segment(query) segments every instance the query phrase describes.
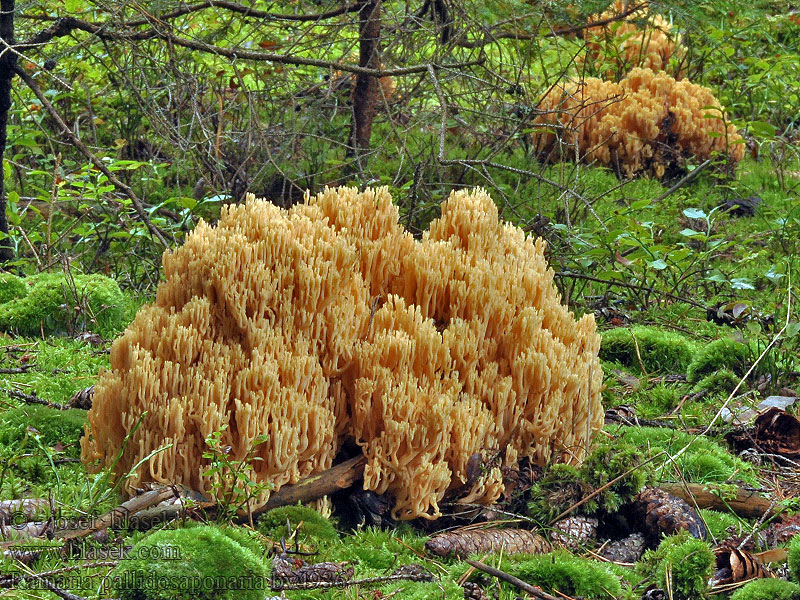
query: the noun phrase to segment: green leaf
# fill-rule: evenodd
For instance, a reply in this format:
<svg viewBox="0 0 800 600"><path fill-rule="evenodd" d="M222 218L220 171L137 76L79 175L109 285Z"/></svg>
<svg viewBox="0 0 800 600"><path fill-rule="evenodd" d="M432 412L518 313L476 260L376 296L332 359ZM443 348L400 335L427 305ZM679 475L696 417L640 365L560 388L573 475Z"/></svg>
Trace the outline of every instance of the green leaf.
<svg viewBox="0 0 800 600"><path fill-rule="evenodd" d="M682 235L687 237L704 236L706 235L702 232L698 231L688 228L686 228L678 232Z"/></svg>
<svg viewBox="0 0 800 600"><path fill-rule="evenodd" d="M762 121L751 121L749 125L750 132L754 135L759 137L770 138L774 137L776 134L776 128L770 124L766 122Z"/></svg>
<svg viewBox="0 0 800 600"><path fill-rule="evenodd" d="M650 267L656 270L663 270L667 267L667 263L662 259L658 259L648 263Z"/></svg>
<svg viewBox="0 0 800 600"><path fill-rule="evenodd" d="M744 278L732 278L731 281L731 287L734 289L744 289L751 290L756 288L746 279Z"/></svg>
<svg viewBox="0 0 800 600"><path fill-rule="evenodd" d="M641 209L647 207L651 204L651 200L649 199L643 199L636 201L631 204L631 208L636 210Z"/></svg>
<svg viewBox="0 0 800 600"><path fill-rule="evenodd" d="M706 219L707 215L702 209L696 208L688 208L683 210L683 214L688 218L697 219Z"/></svg>

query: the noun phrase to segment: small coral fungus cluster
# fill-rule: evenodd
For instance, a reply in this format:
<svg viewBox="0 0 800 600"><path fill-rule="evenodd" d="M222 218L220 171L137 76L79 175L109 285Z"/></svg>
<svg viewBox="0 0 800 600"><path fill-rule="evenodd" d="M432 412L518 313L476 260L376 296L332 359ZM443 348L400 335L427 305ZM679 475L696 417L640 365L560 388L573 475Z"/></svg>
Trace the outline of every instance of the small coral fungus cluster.
<svg viewBox="0 0 800 600"><path fill-rule="evenodd" d="M554 87L538 106L545 112L536 119L542 129L534 137L535 148L541 156L551 160L574 156L576 145L583 160L609 166L625 177L647 174L660 179L670 167L678 166L688 155L703 160L717 153L727 154L732 162L742 160L744 145L734 126L727 122L724 110L708 88L685 81L678 81L664 73L656 73L649 69L635 68L618 83L591 78Z"/></svg>
<svg viewBox="0 0 800 600"><path fill-rule="evenodd" d="M679 61L685 53L681 47L680 36L673 33L671 23L660 15L650 13L648 3L643 2L616 0L605 12L589 19L604 24L586 28L585 37L589 58L606 78L611 78L615 71L623 73L634 67L649 68L655 71L665 71L671 59ZM579 63L587 59L581 57Z"/></svg>
<svg viewBox="0 0 800 600"><path fill-rule="evenodd" d="M250 197L244 205L225 207L216 228L200 223L182 247L164 256L164 276L154 303L142 309L111 350L111 368L98 380L82 457L94 467L113 464L122 449L116 472L122 475L143 460L143 467L126 482L130 489L143 481L180 482L200 491L209 490L208 464L203 458L206 437L219 430L232 460L244 460L259 435L268 434L267 443L256 445L251 477L278 487L330 467L342 443L354 441L367 457L363 488L395 496L395 518L436 517L444 494L458 488L463 501L488 503L497 499L503 488L501 470L525 455L540 463L553 459L579 463L593 434L602 425L600 343L591 314L577 321L561 303L543 254L545 244L498 220L497 207L484 191L453 193L420 242L398 225L398 213L386 189L362 192L344 188L326 191L287 211ZM468 460L477 453L484 455L486 468L475 477L468 472ZM270 492L265 490L256 502L263 505Z"/></svg>

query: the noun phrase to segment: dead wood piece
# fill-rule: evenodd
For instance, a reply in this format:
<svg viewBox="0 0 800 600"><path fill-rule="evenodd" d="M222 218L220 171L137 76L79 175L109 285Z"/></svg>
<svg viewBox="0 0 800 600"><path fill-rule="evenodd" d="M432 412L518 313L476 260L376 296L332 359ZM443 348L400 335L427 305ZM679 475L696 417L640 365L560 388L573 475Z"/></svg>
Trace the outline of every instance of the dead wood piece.
<svg viewBox="0 0 800 600"><path fill-rule="evenodd" d="M559 600L557 597L545 592L539 587L533 586L518 578L505 572L485 564L479 561L466 559L465 562L470 565L501 580L511 584L530 594L540 600Z"/></svg>
<svg viewBox="0 0 800 600"><path fill-rule="evenodd" d="M660 488L687 501L695 504L700 508L709 508L722 511L730 510L739 516L746 518L759 518L766 515L768 517L776 513L774 504L755 491L739 488L734 498L724 500L702 484L661 483Z"/></svg>
<svg viewBox="0 0 800 600"><path fill-rule="evenodd" d="M461 529L438 534L426 542L425 547L429 553L439 556L455 555L462 557L474 554L498 551L502 551L507 554L539 554L551 551L553 547L542 536L529 530L508 528L510 529Z"/></svg>
<svg viewBox="0 0 800 600"><path fill-rule="evenodd" d="M87 526L73 529L65 529L55 532L54 537L66 540L85 537L101 529L124 527L130 516L162 501L180 494L178 486L164 486L144 493L134 497L107 513L90 521Z"/></svg>
<svg viewBox="0 0 800 600"><path fill-rule="evenodd" d="M254 516L280 506L293 505L299 502L306 503L347 488L363 477L363 471L367 460L362 456L357 456L332 467L326 471L308 477L296 484L283 486L278 491L271 495L267 503L259 510L254 512Z"/></svg>

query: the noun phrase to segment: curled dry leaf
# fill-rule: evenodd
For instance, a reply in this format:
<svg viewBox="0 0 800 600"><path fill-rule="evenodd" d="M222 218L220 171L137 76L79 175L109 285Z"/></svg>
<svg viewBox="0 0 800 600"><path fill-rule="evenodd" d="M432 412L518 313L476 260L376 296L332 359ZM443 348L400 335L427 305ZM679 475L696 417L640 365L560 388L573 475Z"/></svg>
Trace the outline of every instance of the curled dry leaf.
<svg viewBox="0 0 800 600"><path fill-rule="evenodd" d="M483 553L502 550L505 554L536 554L549 552L552 548L551 544L541 536L531 531L520 529L500 529L476 530L456 530L438 534L426 542L425 547L429 553L439 556L455 555L461 557L465 557L471 554Z"/></svg>

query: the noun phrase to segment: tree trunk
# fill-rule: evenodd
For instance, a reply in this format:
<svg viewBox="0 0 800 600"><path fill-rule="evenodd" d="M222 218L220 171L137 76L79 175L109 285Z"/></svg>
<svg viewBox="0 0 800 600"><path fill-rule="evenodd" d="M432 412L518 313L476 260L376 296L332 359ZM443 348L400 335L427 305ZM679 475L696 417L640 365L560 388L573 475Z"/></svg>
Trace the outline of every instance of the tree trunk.
<svg viewBox="0 0 800 600"><path fill-rule="evenodd" d="M360 170L364 168L362 153L370 147L371 128L374 116L379 84L379 78L369 75L357 74L352 96L352 104L353 116L351 127L350 142L347 153L348 157L356 159L357 169ZM359 49L359 66L374 69L381 69L380 54L380 7L381 0L364 0L359 11L360 26Z"/></svg>
<svg viewBox="0 0 800 600"><path fill-rule="evenodd" d="M6 149L8 116L11 105L12 80L16 63L16 55L6 47L14 44L14 20L15 0L0 0L0 38L5 43L0 58L0 233L5 234L0 242L0 266L14 258L11 242L8 237L9 229L6 215L7 199L5 191L4 170L2 160Z"/></svg>

